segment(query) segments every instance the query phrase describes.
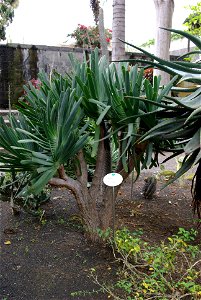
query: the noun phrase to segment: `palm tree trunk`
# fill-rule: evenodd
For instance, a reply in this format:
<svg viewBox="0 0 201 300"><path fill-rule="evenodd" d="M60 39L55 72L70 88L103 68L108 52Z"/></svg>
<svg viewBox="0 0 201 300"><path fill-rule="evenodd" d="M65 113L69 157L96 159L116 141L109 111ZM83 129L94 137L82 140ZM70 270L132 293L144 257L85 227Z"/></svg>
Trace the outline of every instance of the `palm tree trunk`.
<svg viewBox="0 0 201 300"><path fill-rule="evenodd" d="M174 0L154 0L154 2L156 10L156 29L155 50L155 55L161 58L166 60L170 60L170 56L169 52L170 46L171 36L170 32L162 29L160 28L172 28L172 19L174 8ZM161 83L162 85L166 85L170 80L170 76L169 74L159 70L155 70L154 73L155 76L161 75Z"/></svg>
<svg viewBox="0 0 201 300"><path fill-rule="evenodd" d="M112 35L112 61L117 61L125 58L125 44L120 41L119 39L125 41L125 0L113 0L113 16Z"/></svg>

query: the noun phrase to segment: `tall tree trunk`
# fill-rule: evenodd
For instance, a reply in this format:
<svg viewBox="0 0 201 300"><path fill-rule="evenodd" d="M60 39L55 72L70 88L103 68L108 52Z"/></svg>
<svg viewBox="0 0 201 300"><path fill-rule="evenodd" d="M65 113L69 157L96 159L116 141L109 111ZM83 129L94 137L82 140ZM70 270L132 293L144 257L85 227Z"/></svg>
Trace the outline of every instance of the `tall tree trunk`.
<svg viewBox="0 0 201 300"><path fill-rule="evenodd" d="M104 15L103 10L100 6L99 11L99 19L98 23L100 42L102 55L106 57L108 64L109 62L109 50L108 50L106 38L105 34L104 19Z"/></svg>
<svg viewBox="0 0 201 300"><path fill-rule="evenodd" d="M102 56L105 56L109 64L109 51L107 45L105 33L104 20L104 12L102 8L100 6L100 1L98 0L90 0L90 5L92 9L94 17L94 20L97 26L98 23L99 36L100 46L102 54Z"/></svg>
<svg viewBox="0 0 201 300"><path fill-rule="evenodd" d="M125 58L125 44L118 40L120 39L124 41L125 41L125 0L113 0L113 16L112 35L112 61L115 61L120 60Z"/></svg>
<svg viewBox="0 0 201 300"><path fill-rule="evenodd" d="M170 32L162 29L159 27L168 28L172 28L172 19L174 8L174 0L154 0L154 2L156 10L156 29L155 50L155 55L159 57L166 60L170 60L170 52L169 54L170 46L171 36ZM154 75L161 75L162 79L160 84L165 85L169 82L170 78L170 75L162 71L158 70L154 71Z"/></svg>

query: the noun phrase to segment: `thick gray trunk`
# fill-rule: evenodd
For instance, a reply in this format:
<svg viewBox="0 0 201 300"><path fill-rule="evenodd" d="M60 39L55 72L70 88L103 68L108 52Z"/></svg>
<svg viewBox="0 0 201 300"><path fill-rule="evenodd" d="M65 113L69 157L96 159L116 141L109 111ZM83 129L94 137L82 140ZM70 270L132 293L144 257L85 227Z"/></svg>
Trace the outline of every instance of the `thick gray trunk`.
<svg viewBox="0 0 201 300"><path fill-rule="evenodd" d="M87 187L87 181L85 185L82 181L82 183L77 180L74 180L70 178L66 175L64 175L63 178L52 178L48 183L54 186L60 186L65 187L70 190L74 195L79 209L80 215L83 220L84 225L86 230L86 234L92 241L98 240L97 229L101 227L101 222L100 222L98 210L97 211L96 199L92 198L90 192L90 191Z"/></svg>
<svg viewBox="0 0 201 300"><path fill-rule="evenodd" d="M118 40L120 39L124 41L125 41L125 0L113 0L113 16L112 35L112 61L117 61L125 58L125 44Z"/></svg>
<svg viewBox="0 0 201 300"><path fill-rule="evenodd" d="M67 176L62 165L58 171L60 178L54 178L49 181L50 185L63 186L71 190L75 197L82 218L85 225L86 234L89 239L93 241L100 241L97 231L97 229L105 230L109 227L113 229L114 205L120 186L115 187L114 192L114 198L113 195L113 188L104 185L103 180L104 175L111 171L111 157L107 158L110 154L108 146L107 140L100 140L97 155L96 167L91 187L87 189L87 165L82 151L79 152L77 156L79 161L79 167L77 171L77 181ZM125 181L134 168L135 162L133 155L129 155L128 160L128 173L124 170L121 163L117 166L116 172L120 173ZM146 150L147 143L139 144L139 150L136 144L136 160ZM102 139L105 133L105 129L102 123L100 134L100 139Z"/></svg>
<svg viewBox="0 0 201 300"><path fill-rule="evenodd" d="M170 52L169 54L170 47L171 33L167 31L160 28L160 27L167 28L172 28L172 19L174 8L174 1L172 0L154 0L156 11L156 28L155 49L155 55L165 60L170 60ZM170 75L162 71L158 70L154 71L154 75L161 75L162 79L160 84L165 85L169 82L170 79Z"/></svg>
<svg viewBox="0 0 201 300"><path fill-rule="evenodd" d="M86 234L91 240L95 241L99 241L99 237L97 233L97 228L104 230L112 225L112 199L113 201L112 193L112 189L105 186L103 182L103 177L109 172L111 172L111 156L110 149L109 140L103 140L99 142L96 166L92 184L90 188L87 187L87 166L82 150L78 153L77 157L79 161L79 166L76 171L77 177L77 181L67 176L62 165L58 171L60 178L54 178L49 181L50 185L60 186L64 186L72 191L75 196L76 201L84 224L85 224ZM104 124L102 124L100 129L100 140L104 137L106 133Z"/></svg>
<svg viewBox="0 0 201 300"><path fill-rule="evenodd" d="M97 230L98 229L106 230L108 227L112 227L113 219L113 200L115 201L116 197L119 187L115 190L115 196L113 199L112 188L107 187L102 194L99 193L99 189L96 189L97 195L99 197L92 197L90 190L85 185L81 184L75 179L73 183L69 181L67 177L63 179L59 178L54 178L50 180L49 184L56 186L62 186L67 188L71 190L75 196L76 201L79 208L80 216L82 217L85 227L85 231L86 235L90 240L94 241L98 241L100 240L98 235Z"/></svg>

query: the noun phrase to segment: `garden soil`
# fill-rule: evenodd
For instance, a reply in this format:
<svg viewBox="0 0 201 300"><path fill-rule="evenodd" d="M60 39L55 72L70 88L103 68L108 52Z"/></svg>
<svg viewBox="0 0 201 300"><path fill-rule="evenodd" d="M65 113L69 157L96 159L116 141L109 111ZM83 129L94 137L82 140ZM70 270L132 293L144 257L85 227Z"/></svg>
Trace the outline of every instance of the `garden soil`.
<svg viewBox="0 0 201 300"><path fill-rule="evenodd" d="M100 300L108 299L107 294L98 292L100 287L96 285L90 275L92 269L96 269L96 273L100 282L112 283L115 278L117 267L110 248L106 246L95 245L88 242L85 238L81 222L73 195L64 189L53 189L50 201L43 206L41 220L22 211L18 216L13 216L8 202L1 202L1 219L0 224L1 233L0 300L69 300L73 299ZM152 174L159 174L160 168L143 171L138 181L134 185L133 194L131 198L131 178L125 181L118 195L116 203L116 227L127 227L132 230L141 228L143 232L143 238L150 243L157 243L176 233L180 227L187 229L196 228L196 216L192 212L190 188L192 182L187 178L176 182L161 190L166 179L162 176L158 181L156 193L152 200L144 199L142 192L145 178ZM165 170L175 170L176 164L174 159L165 164ZM201 243L201 225L198 230L197 243ZM193 169L188 175L192 178Z"/></svg>

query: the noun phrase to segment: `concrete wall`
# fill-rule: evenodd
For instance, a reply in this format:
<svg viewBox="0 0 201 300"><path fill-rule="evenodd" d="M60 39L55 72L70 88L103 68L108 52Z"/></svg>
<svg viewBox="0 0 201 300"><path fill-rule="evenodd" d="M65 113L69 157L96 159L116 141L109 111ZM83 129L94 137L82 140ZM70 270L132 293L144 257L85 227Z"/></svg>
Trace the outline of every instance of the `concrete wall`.
<svg viewBox="0 0 201 300"><path fill-rule="evenodd" d="M10 44L5 45L0 43L0 108L8 108L8 100L10 101L12 106L16 103L19 97L23 95L23 85L27 83L30 79L35 78L36 80L39 71L44 70L49 74L52 69L56 70L63 75L66 72L70 71L70 63L68 57L68 53L74 53L79 60L81 61L83 57L83 52L90 52L90 50L84 50L81 48L55 47L51 46L42 46ZM146 59L145 55L138 53L127 53L126 55L128 59L131 58L141 58Z"/></svg>
<svg viewBox="0 0 201 300"><path fill-rule="evenodd" d="M50 70L54 69L63 74L70 69L70 64L68 58L68 52L74 52L77 58L81 60L83 55L81 51L76 51L79 49L71 49L64 47L54 47L40 46L24 45L10 44L8 45L0 45L0 107L4 108L8 107L8 100L9 98L12 104L16 103L18 98L23 95L23 85L27 83L30 79L35 78L36 80L39 71L44 70L48 73L50 73Z"/></svg>

